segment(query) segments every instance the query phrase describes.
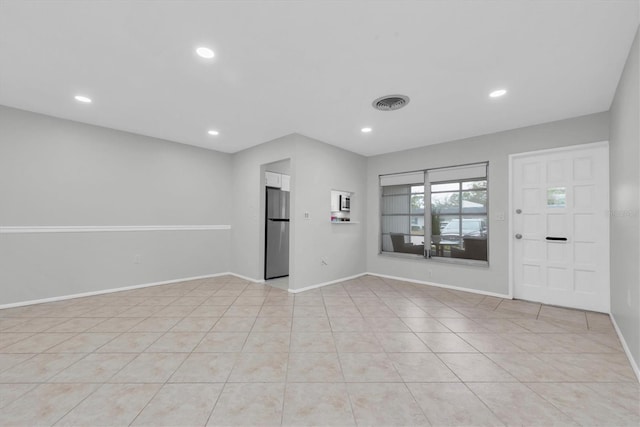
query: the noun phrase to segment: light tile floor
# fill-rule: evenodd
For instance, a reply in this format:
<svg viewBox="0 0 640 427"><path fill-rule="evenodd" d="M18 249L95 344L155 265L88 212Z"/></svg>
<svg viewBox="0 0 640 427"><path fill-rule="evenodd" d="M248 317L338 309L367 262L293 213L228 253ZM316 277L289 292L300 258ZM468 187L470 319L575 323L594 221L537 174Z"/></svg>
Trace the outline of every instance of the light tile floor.
<svg viewBox="0 0 640 427"><path fill-rule="evenodd" d="M0 310L0 426L25 425L170 425L174 426L245 425L633 425L640 425L640 388L607 315L488 297L369 276L295 295L282 290L227 276L57 302Z"/></svg>

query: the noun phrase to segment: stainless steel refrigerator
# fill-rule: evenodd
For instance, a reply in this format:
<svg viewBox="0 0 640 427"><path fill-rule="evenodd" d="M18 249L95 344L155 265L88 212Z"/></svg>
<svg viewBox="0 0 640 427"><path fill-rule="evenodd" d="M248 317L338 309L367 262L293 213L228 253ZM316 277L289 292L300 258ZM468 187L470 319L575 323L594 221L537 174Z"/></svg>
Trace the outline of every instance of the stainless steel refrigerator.
<svg viewBox="0 0 640 427"><path fill-rule="evenodd" d="M289 272L289 192L274 188L266 188L266 215L265 238L265 279L270 279L288 276Z"/></svg>

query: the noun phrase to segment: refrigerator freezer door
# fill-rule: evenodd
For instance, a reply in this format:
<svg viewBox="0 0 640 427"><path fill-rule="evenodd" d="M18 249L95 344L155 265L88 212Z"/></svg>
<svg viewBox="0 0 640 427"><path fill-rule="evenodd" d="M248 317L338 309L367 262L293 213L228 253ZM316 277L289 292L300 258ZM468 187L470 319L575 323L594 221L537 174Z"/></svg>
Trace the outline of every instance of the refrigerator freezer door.
<svg viewBox="0 0 640 427"><path fill-rule="evenodd" d="M267 196L266 200L267 204L267 219L289 219L289 192L285 192L278 189L267 188Z"/></svg>
<svg viewBox="0 0 640 427"><path fill-rule="evenodd" d="M270 279L289 275L289 221L276 221L268 219L266 225L266 246L265 269L265 279Z"/></svg>

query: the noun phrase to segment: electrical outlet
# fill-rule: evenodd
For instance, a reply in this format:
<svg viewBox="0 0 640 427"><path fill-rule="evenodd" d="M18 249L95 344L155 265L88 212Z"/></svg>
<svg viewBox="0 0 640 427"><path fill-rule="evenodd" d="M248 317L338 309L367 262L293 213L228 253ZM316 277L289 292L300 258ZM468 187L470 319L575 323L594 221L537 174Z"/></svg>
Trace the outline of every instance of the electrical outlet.
<svg viewBox="0 0 640 427"><path fill-rule="evenodd" d="M135 256L134 254L134 264L141 264L141 256L140 254L136 254Z"/></svg>
<svg viewBox="0 0 640 427"><path fill-rule="evenodd" d="M503 212L499 212L495 214L495 220L498 221L504 221L505 219L505 213Z"/></svg>
<svg viewBox="0 0 640 427"><path fill-rule="evenodd" d="M310 212L304 212L304 219L306 220L310 220L311 218Z"/></svg>
<svg viewBox="0 0 640 427"><path fill-rule="evenodd" d="M326 266L329 264L327 263L325 258L321 258L321 264L322 266Z"/></svg>

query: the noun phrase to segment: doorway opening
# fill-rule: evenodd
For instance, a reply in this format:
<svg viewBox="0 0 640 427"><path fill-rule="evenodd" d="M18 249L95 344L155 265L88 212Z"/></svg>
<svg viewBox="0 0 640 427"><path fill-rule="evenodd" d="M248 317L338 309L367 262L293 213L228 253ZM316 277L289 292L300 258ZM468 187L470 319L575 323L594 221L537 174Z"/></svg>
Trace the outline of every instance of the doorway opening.
<svg viewBox="0 0 640 427"><path fill-rule="evenodd" d="M262 235L264 244L262 256L264 279L268 284L283 289L288 289L289 283L291 253L290 249L291 235L291 222L290 217L291 213L290 160L287 159L267 164L261 167L263 203L262 213L264 225L262 229Z"/></svg>

